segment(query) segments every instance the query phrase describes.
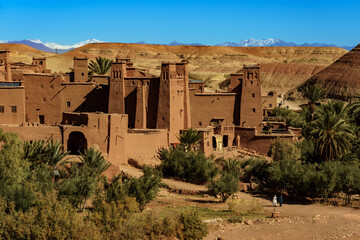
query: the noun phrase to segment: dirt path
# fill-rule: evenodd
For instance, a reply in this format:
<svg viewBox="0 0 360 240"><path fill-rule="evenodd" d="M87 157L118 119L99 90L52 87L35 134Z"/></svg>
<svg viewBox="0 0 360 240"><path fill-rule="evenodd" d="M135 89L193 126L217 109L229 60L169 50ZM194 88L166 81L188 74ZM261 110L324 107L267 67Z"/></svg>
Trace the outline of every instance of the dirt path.
<svg viewBox="0 0 360 240"><path fill-rule="evenodd" d="M360 210L351 208L327 206L319 204L301 204L287 203L285 198L283 207L277 207L276 211L280 213L280 218L277 220L270 218L273 209L271 200L258 197L245 193L237 193L239 198L247 199L256 198L263 204L265 213L269 217L248 222L248 224L241 223L233 224L226 222L228 221L209 223L210 233L203 239L210 240L220 239L225 240L237 239L254 240L281 239L292 240L315 239L360 239ZM150 209L160 209L166 207L199 207L208 208L216 210L227 210L227 204L219 202L219 200L209 196L203 196L181 195L175 193L205 191L205 186L201 186L163 178L163 182L170 188L161 190L157 199L146 206ZM132 176L138 177L142 175L142 171L130 166L122 166L120 170ZM179 191L173 191L174 189Z"/></svg>
<svg viewBox="0 0 360 240"><path fill-rule="evenodd" d="M205 239L213 240L219 238L224 240L231 239L290 239L298 240L307 239L360 239L360 210L341 207L326 206L318 204L286 204L275 209L280 213L280 218L278 221L270 218L257 221L253 221L250 225L244 224L220 224L212 226L213 230ZM270 200L258 198L263 203L265 211L269 216L273 209ZM252 198L250 194L240 193L239 198Z"/></svg>

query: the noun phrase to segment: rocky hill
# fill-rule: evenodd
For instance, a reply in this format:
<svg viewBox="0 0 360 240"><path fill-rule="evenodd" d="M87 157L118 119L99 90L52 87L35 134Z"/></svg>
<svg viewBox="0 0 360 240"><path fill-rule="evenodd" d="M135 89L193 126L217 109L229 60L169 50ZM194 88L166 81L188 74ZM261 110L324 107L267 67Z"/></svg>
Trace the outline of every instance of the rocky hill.
<svg viewBox="0 0 360 240"><path fill-rule="evenodd" d="M360 44L344 55L332 64L318 73L314 75L307 80L303 83L298 86L297 89L304 85L317 85L325 89L326 89L329 98L333 98L346 100L346 99L354 97L359 97L360 89ZM293 90L288 93L289 96L297 96L297 91Z"/></svg>

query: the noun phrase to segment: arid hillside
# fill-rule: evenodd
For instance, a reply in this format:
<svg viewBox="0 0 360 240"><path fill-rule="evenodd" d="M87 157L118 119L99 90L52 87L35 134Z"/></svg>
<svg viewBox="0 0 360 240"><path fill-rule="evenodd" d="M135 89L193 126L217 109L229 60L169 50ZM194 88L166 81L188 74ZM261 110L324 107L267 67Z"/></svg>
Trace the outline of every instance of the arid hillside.
<svg viewBox="0 0 360 240"><path fill-rule="evenodd" d="M85 54L90 59L95 59L96 56L100 56L114 59L118 54L121 57L128 57L132 58L135 66L147 69L153 74L160 74L159 67L162 61L180 61L184 59L189 60L190 77L200 79L206 81L208 86L214 89L218 89L218 83L224 80L229 74L237 71L241 68L243 64L254 64L261 63L263 66L262 70L263 86L264 90L270 90L283 91L293 88L324 68L329 65L348 52L347 50L341 48L321 47L230 47L208 46L173 46L141 44L107 43L98 43L94 44L89 44L60 55L46 53L33 49L33 52L22 48L26 45L20 45L17 53L12 53L13 61L31 62L31 57L38 54L43 55L48 57L48 67L57 72L61 71L66 73L72 66L72 58L79 54Z"/></svg>
<svg viewBox="0 0 360 240"><path fill-rule="evenodd" d="M49 58L50 57L56 55L56 54L41 51L23 44L6 44L2 43L4 44L0 44L0 51L6 50L10 50L11 61L14 62L18 62L31 63L32 61L32 57L40 57L40 56Z"/></svg>
<svg viewBox="0 0 360 240"><path fill-rule="evenodd" d="M355 97L359 97L360 89L360 44L329 66L315 75L314 75L303 83L298 86L298 89L305 85L317 85L325 89L329 98L344 99ZM287 93L291 96L297 97L297 92L298 91L294 90Z"/></svg>

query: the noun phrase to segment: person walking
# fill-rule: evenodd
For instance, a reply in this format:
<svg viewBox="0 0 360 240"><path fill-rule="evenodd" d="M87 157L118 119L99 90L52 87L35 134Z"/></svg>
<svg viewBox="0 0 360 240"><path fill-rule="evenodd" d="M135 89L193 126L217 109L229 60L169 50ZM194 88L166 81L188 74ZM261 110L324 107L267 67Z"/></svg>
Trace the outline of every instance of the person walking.
<svg viewBox="0 0 360 240"><path fill-rule="evenodd" d="M272 201L273 201L273 206L276 207L277 205L277 197L275 194Z"/></svg>
<svg viewBox="0 0 360 240"><path fill-rule="evenodd" d="M283 198L281 194L279 198L279 204L281 208L283 203Z"/></svg>

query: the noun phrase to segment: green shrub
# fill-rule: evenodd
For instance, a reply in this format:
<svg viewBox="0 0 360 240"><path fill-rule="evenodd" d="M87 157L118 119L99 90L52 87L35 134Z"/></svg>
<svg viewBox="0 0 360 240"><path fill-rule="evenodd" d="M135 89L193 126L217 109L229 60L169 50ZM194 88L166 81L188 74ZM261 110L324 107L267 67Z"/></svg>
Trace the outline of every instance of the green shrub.
<svg viewBox="0 0 360 240"><path fill-rule="evenodd" d="M265 185L268 178L268 169L270 165L270 163L260 158L254 158L252 157L242 163L242 171L241 180L245 182L254 182L260 185L261 186Z"/></svg>
<svg viewBox="0 0 360 240"><path fill-rule="evenodd" d="M182 147L177 147L175 148L164 149L160 152L159 157L162 161L161 166L162 172L165 177L172 177L189 182L202 184L207 182L211 179L217 174L218 170L213 161L205 156L202 152L198 151L198 152L191 151L185 152Z"/></svg>
<svg viewBox="0 0 360 240"><path fill-rule="evenodd" d="M199 240L206 236L208 233L208 228L206 224L201 219L198 213L196 212L190 212L188 213L182 213L180 216L180 221L182 225L182 238L186 240Z"/></svg>
<svg viewBox="0 0 360 240"><path fill-rule="evenodd" d="M218 194L224 203L228 198L239 190L239 180L237 177L230 173L225 172L223 173L222 173L220 178L216 181L212 181L208 186L209 194L213 196L218 196Z"/></svg>
<svg viewBox="0 0 360 240"><path fill-rule="evenodd" d="M294 145L291 141L283 139L284 138L277 138L271 143L269 151L269 155L273 158L275 162L278 161L286 159L299 160L301 157L301 150Z"/></svg>
<svg viewBox="0 0 360 240"><path fill-rule="evenodd" d="M304 114L302 114L298 113L286 108L279 107L275 107L272 111L272 115L274 115L278 117L283 117L286 119L286 123L288 126L297 127L304 127L302 126L306 123L305 120Z"/></svg>
<svg viewBox="0 0 360 240"><path fill-rule="evenodd" d="M159 190L162 179L161 177L161 173L153 168L146 165L143 169L144 174L139 179L133 178L131 178L127 184L128 192L129 196L134 197L135 197L137 202L139 203L139 207L141 211L144 210L146 204L155 199L157 194Z"/></svg>
<svg viewBox="0 0 360 240"><path fill-rule="evenodd" d="M237 198L232 198L227 200L228 207L230 212L237 215L242 216L248 215L257 214L261 213L263 211L263 207L259 200L255 199L248 200Z"/></svg>

